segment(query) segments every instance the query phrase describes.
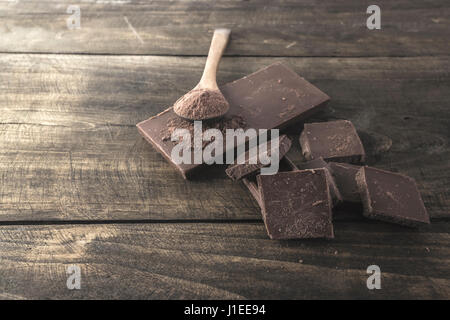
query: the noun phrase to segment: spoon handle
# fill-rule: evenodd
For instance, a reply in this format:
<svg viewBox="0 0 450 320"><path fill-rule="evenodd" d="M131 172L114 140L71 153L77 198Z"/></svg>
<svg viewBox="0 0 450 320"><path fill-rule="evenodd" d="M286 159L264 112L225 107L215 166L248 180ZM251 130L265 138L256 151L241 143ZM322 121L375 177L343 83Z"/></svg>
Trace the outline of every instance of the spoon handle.
<svg viewBox="0 0 450 320"><path fill-rule="evenodd" d="M213 36L204 70L202 77L197 87L205 89L210 89L214 90L218 88L216 80L216 74L218 67L219 62L226 47L228 42L231 31L230 29L216 29Z"/></svg>

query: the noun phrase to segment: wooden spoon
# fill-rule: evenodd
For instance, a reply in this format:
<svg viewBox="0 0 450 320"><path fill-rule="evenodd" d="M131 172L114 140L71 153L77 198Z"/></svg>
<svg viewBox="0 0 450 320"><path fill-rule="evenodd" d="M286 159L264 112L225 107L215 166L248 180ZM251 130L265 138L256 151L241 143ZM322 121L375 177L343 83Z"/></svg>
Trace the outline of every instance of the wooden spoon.
<svg viewBox="0 0 450 320"><path fill-rule="evenodd" d="M218 87L216 80L216 75L219 63L223 53L227 45L231 31L230 29L216 29L213 36L203 74L198 84L190 91L176 101L173 107L175 113L181 117L190 120L206 120L221 117L229 110L229 104L223 96Z"/></svg>

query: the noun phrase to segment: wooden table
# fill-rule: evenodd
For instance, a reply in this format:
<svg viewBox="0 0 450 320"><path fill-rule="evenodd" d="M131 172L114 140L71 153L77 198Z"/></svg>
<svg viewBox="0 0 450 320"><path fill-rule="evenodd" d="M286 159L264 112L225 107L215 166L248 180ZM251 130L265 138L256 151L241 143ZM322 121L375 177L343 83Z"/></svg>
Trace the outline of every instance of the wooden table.
<svg viewBox="0 0 450 320"><path fill-rule="evenodd" d="M450 121L450 3L446 0L418 0L376 1L381 8L382 30L367 30L366 10L371 1L256 0L244 1L154 1L136 0L80 1L0 0L0 298L15 299L46 298L141 298L145 299L212 298L292 299L307 298L450 298L450 149L449 145ZM219 84L231 81L280 60L328 94L332 100L325 111L312 120L350 119L357 127L369 153L369 164L415 177L433 224L418 230L364 220L358 212L343 209L335 213L335 239L331 241L270 241L266 234L258 206L243 185L227 179L221 167L194 181L184 181L138 133L134 124L160 112L197 83L201 73L214 27L230 27L234 32L219 72ZM368 290L366 268L375 263L382 271L382 290ZM81 29L67 29L67 7L73 3L81 8ZM69 265L78 265L81 271L81 290L69 290L66 285ZM297 126L289 131L295 143L289 154L298 163L301 159Z"/></svg>

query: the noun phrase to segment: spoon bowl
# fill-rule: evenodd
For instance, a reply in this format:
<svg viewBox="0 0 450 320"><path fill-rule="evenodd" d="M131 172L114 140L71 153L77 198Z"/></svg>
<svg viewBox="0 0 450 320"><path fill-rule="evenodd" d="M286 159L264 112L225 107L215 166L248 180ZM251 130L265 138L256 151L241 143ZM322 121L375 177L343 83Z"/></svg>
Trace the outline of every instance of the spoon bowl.
<svg viewBox="0 0 450 320"><path fill-rule="evenodd" d="M190 91L178 99L174 104L173 108L175 113L182 118L193 121L196 120L209 120L222 117L229 109L229 104L219 89L216 80L216 74L220 60L228 42L231 31L230 29L216 29L213 36L203 74L198 84Z"/></svg>

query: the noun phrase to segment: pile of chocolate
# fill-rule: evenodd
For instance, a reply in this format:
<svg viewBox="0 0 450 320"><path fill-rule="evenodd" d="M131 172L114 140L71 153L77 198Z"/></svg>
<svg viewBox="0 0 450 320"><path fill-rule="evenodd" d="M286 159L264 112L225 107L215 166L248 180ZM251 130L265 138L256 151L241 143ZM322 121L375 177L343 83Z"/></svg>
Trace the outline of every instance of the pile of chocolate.
<svg viewBox="0 0 450 320"><path fill-rule="evenodd" d="M332 208L344 202L353 202L362 203L365 217L410 226L416 226L429 223L429 218L414 180L404 175L364 166L365 150L351 121L342 120L322 123L306 123L300 137L300 142L306 161L298 167L285 155L292 144L287 136L281 136L279 141L280 171L273 175L261 175L260 170L264 165L248 163L230 166L226 171L233 180L242 180L260 205L263 217L269 236L274 239L309 238L330 238L334 236L332 221ZM223 118L208 123L207 127L215 127L224 130L234 127L233 123L244 124L247 128L260 129L283 129L305 120L324 108L329 100L329 96L281 63L275 63L252 74L222 86L220 90L231 107ZM193 124L179 118L171 107L164 111L136 125L140 133L186 179L194 178L198 174L203 175L205 164L179 164L171 159L171 153L174 146L167 133L177 126L191 128ZM234 119L240 119L237 123Z"/></svg>
<svg viewBox="0 0 450 320"><path fill-rule="evenodd" d="M336 121L305 124L299 140L306 161L297 166L285 155L291 146L291 140L284 135L279 138L279 153L282 158L280 165L281 172L271 175L257 174L262 165L248 163L231 165L225 172L232 180L242 180L260 205L268 235L272 239L333 238L332 208L344 202L362 203L363 215L368 218L414 227L430 223L428 215L415 182L412 178L401 174L361 165L365 160L365 152L360 139L352 123L346 119Z"/></svg>

